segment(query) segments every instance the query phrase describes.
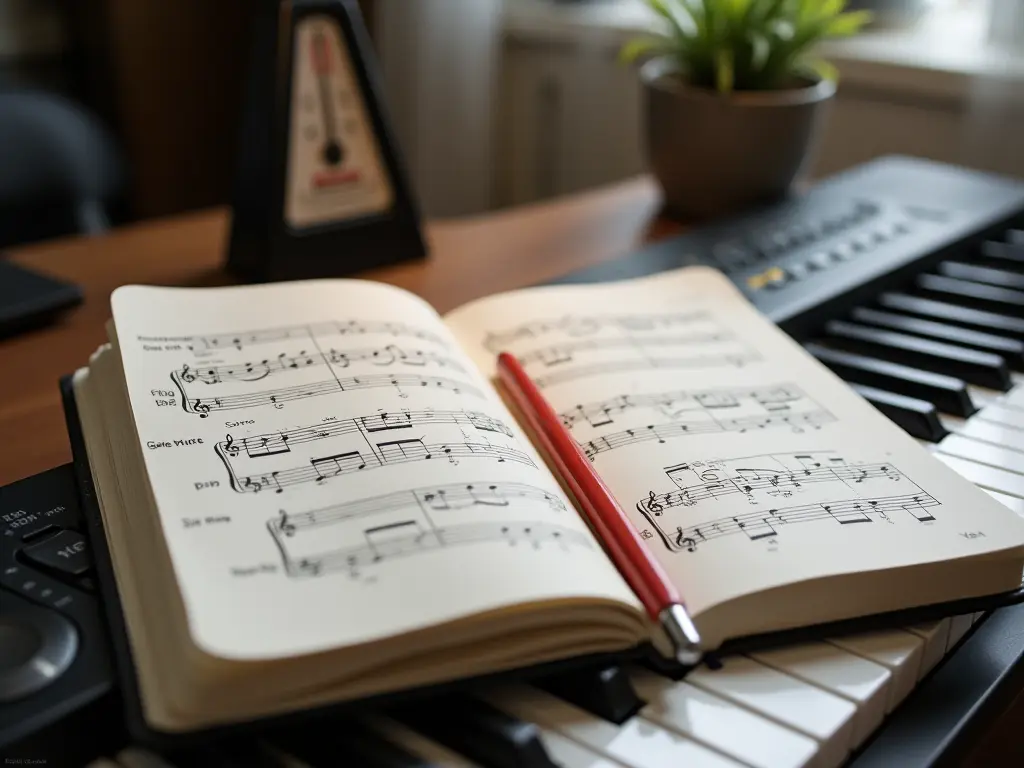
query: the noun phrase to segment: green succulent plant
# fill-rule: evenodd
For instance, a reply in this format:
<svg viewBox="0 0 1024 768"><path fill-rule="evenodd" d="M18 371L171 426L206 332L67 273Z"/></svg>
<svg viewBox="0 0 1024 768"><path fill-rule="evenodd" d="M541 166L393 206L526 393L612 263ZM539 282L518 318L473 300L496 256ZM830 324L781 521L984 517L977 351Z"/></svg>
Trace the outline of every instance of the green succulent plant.
<svg viewBox="0 0 1024 768"><path fill-rule="evenodd" d="M795 79L810 77L835 79L837 73L832 65L814 55L815 44L825 39L846 37L857 33L872 17L868 11L843 12L847 0L644 0L662 21L662 29L656 34L639 37L627 42L621 53L622 60L630 62L645 58L666 56L674 59L683 77L692 85L728 94L734 91L769 90L791 87Z"/></svg>

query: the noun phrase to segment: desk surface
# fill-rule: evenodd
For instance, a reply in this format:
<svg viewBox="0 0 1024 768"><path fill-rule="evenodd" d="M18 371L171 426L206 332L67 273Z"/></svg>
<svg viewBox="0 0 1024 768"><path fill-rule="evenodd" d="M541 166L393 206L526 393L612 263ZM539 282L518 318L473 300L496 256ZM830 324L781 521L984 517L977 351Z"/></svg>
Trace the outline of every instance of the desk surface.
<svg viewBox="0 0 1024 768"><path fill-rule="evenodd" d="M0 343L0 485L71 460L57 388L58 378L82 364L106 338L104 326L110 315L109 295L118 286L131 283L179 286L217 285L232 282L222 269L226 247L228 213L218 210L133 225L101 237L53 241L13 251L13 261L78 283L84 290L85 302L54 325ZM431 255L427 260L370 271L359 275L391 283L415 292L443 312L477 297L544 281L576 269L620 256L644 241L669 233L675 228L657 218L657 191L647 179L636 179L612 187L552 202L475 218L428 223L427 232Z"/></svg>

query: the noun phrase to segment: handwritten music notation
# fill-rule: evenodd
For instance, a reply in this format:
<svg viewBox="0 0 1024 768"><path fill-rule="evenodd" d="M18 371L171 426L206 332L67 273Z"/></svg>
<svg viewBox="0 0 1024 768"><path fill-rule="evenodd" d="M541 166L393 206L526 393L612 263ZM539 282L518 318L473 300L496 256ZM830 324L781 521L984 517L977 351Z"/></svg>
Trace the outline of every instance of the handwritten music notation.
<svg viewBox="0 0 1024 768"><path fill-rule="evenodd" d="M691 435L733 431L743 432L787 427L795 432L818 428L836 419L831 413L822 408L796 385L786 383L766 387L724 388L688 391L681 390L618 396L576 406L559 414L563 423L575 433L584 451L592 460L600 453L633 444L651 441L665 442L669 439ZM621 422L625 429L590 436L591 432ZM637 417L646 421L637 423Z"/></svg>
<svg viewBox="0 0 1024 768"><path fill-rule="evenodd" d="M855 523L882 521L896 523L889 513L905 511L909 519L923 524L935 520L929 509L939 503L890 462L850 462L831 450L811 453L769 454L734 459L685 462L665 469L665 473L677 488L660 494L652 490L635 505L638 512L647 520L670 551L694 551L708 541L731 534L743 533L752 541L767 539L773 544L781 526L831 520L845 526Z"/></svg>
<svg viewBox="0 0 1024 768"><path fill-rule="evenodd" d="M270 491L281 493L288 487L313 482L322 484L336 477L401 464L439 459L456 465L463 459L489 460L499 463L511 462L536 467L533 459L521 449L510 427L498 419L473 411L427 410L376 413L275 432L237 438L229 433L214 449L227 469L232 488L241 493Z"/></svg>
<svg viewBox="0 0 1024 768"><path fill-rule="evenodd" d="M327 365L345 369L358 362L365 362L377 367L402 366L424 367L430 365L465 373L465 367L453 358L437 352L419 349L406 350L394 344L389 344L382 347L341 350L331 348L323 352L309 352L304 349L293 355L283 351L275 357L235 364L193 367L186 363L177 373L178 378L185 383L199 382L210 385L228 381L251 382L258 381L274 374Z"/></svg>
<svg viewBox="0 0 1024 768"><path fill-rule="evenodd" d="M529 322L505 331L489 333L484 340L485 348L496 354L506 349L517 342L539 338L553 333L576 337L591 335L606 330L626 332L665 330L688 325L700 320L708 320L708 313L700 311L684 313L575 316L566 316Z"/></svg>
<svg viewBox="0 0 1024 768"><path fill-rule="evenodd" d="M325 321L275 328L214 334L176 337L172 340L187 344L198 354L228 349L239 351L247 347L269 343L325 336L359 336L377 334L394 337L408 337L430 342L443 347L450 347L449 342L431 331L401 322L385 322L355 319ZM139 342L166 341L165 337L138 336Z"/></svg>
<svg viewBox="0 0 1024 768"><path fill-rule="evenodd" d="M181 392L183 410L206 419L211 412L242 409L264 406L282 407L288 402L342 392L381 388L394 388L401 397L408 397L406 390L421 388L446 391L483 398L482 392L477 388L459 380L436 376L424 376L417 374L371 374L349 377L337 377L279 388L234 394L200 397L181 379L179 371L174 371L171 377Z"/></svg>
<svg viewBox="0 0 1024 768"><path fill-rule="evenodd" d="M530 514L540 510L547 516L567 513L563 501L544 490L524 483L480 482L433 486L392 493L291 515L284 510L266 524L282 557L286 573L292 577L310 577L340 570L358 578L366 567L451 546L488 543L509 546L528 546L536 550L546 546L592 548L592 543L581 531L545 520L509 517L510 510Z"/></svg>

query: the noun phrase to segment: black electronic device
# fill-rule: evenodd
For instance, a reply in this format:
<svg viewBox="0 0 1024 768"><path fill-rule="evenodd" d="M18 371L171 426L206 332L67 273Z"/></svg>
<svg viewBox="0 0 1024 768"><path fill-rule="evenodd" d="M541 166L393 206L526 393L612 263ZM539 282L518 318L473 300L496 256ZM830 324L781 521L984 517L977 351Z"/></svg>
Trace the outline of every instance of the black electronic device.
<svg viewBox="0 0 1024 768"><path fill-rule="evenodd" d="M228 268L248 281L338 276L426 255L417 207L385 111L369 40L356 3L351 0L258 0L253 5L253 54L238 146Z"/></svg>
<svg viewBox="0 0 1024 768"><path fill-rule="evenodd" d="M91 558L82 527L77 484L71 465L65 465L0 488L0 754L9 762L17 759L62 766L82 763L121 738L107 640L94 590Z"/></svg>
<svg viewBox="0 0 1024 768"><path fill-rule="evenodd" d="M82 296L80 289L73 284L20 267L0 259L0 339L46 323L64 310L81 302Z"/></svg>

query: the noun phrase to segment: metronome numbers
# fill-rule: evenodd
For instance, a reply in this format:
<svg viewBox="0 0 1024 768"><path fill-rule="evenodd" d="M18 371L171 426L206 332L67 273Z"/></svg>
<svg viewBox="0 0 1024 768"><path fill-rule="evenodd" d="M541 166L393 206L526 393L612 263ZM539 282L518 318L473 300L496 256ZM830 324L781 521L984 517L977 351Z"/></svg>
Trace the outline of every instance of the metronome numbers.
<svg viewBox="0 0 1024 768"><path fill-rule="evenodd" d="M307 16L296 24L292 77L292 108L285 218L291 227L302 228L385 212L392 203L392 193L381 159L380 149L360 91L356 74L336 21L329 16Z"/></svg>

